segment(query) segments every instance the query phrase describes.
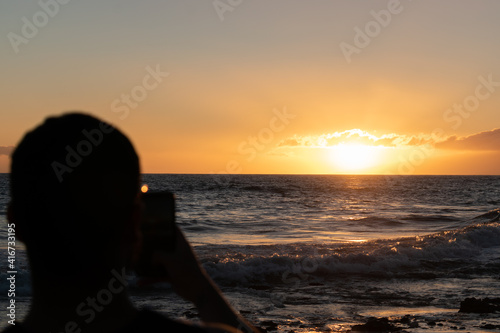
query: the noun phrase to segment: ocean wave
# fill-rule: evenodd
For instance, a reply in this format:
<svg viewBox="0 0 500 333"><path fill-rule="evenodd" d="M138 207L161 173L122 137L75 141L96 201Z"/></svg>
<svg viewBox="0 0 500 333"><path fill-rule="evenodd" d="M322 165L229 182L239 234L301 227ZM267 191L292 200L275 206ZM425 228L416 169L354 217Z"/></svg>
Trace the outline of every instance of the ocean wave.
<svg viewBox="0 0 500 333"><path fill-rule="evenodd" d="M500 222L477 224L424 236L374 240L363 242L335 243L304 243L249 246L219 245L204 245L196 248L206 272L221 285L263 289L281 285L320 282L325 280L346 279L355 277L377 279L431 279L440 277L459 278L492 277L500 275ZM31 294L29 268L23 267L18 269L16 276L16 292L22 296ZM0 293L6 295L9 288L7 280L8 275L4 270L0 275Z"/></svg>
<svg viewBox="0 0 500 333"><path fill-rule="evenodd" d="M379 227L384 226L389 227L394 226L398 226L406 224L405 222L400 221L393 219L375 216L366 216L368 217L354 218L349 218L347 222L352 223L358 226L375 227Z"/></svg>
<svg viewBox="0 0 500 333"><path fill-rule="evenodd" d="M400 219L407 221L426 222L450 222L456 221L460 220L452 216L446 215L427 215L411 214Z"/></svg>
<svg viewBox="0 0 500 333"><path fill-rule="evenodd" d="M250 185L246 186L241 186L236 187L237 190L250 191L261 192L273 194L277 194L284 195L287 193L286 189L282 187L272 186L271 186Z"/></svg>
<svg viewBox="0 0 500 333"><path fill-rule="evenodd" d="M220 283L233 285L248 286L258 283L271 285L296 281L309 281L319 279L332 279L356 276L376 278L408 278L427 279L441 276L467 278L483 275L500 275L500 263L497 259L500 255L500 223L474 225L456 230L451 230L420 237L412 237L369 241L362 243L334 244L298 244L279 246L269 246L264 249L259 247L233 247L223 249L211 248L211 252L217 255L204 258L204 266L208 273ZM488 249L490 256L483 255Z"/></svg>
<svg viewBox="0 0 500 333"><path fill-rule="evenodd" d="M490 210L490 211L484 214L478 216L473 219L475 220L484 220L493 222L494 221L498 221L500 216L500 209L493 209L495 210Z"/></svg>

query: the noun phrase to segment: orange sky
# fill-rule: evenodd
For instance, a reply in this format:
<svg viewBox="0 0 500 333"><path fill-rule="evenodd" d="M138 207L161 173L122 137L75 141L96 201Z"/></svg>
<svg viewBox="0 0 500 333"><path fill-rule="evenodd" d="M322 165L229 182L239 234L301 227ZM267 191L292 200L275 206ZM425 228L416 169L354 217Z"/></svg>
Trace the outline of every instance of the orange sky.
<svg viewBox="0 0 500 333"><path fill-rule="evenodd" d="M74 2L52 8L51 15L37 3L4 2L0 4L0 26L5 36L1 41L0 54L2 101L0 141L0 172L8 172L10 152L27 130L40 123L46 116L72 110L83 110L109 121L129 135L141 156L143 171L153 173L300 173L453 174L499 174L500 140L500 45L498 41L500 3L493 1L441 1L438 7L429 1L347 1L343 2L303 1L243 2L229 10L214 7L213 3L192 0L173 3L156 1L105 3L96 1Z"/></svg>

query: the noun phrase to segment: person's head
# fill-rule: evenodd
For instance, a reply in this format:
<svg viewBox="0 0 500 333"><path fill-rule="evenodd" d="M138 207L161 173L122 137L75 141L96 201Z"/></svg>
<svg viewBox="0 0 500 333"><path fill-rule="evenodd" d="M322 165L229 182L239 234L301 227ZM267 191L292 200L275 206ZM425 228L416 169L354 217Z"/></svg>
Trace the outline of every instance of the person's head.
<svg viewBox="0 0 500 333"><path fill-rule="evenodd" d="M77 278L94 280L114 266L123 264L132 248L135 237L136 212L140 178L139 159L130 141L117 129L89 115L78 113L71 113L56 117L50 117L42 124L26 134L13 153L10 178L11 194L11 203L9 207L9 219L16 224L17 235L25 243L34 277L57 279Z"/></svg>

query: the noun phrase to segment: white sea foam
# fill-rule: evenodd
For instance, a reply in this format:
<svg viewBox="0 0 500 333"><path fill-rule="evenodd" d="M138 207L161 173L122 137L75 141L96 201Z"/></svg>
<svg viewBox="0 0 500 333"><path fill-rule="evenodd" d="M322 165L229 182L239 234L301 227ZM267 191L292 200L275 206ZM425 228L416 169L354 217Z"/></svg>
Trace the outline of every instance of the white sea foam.
<svg viewBox="0 0 500 333"><path fill-rule="evenodd" d="M362 243L340 244L311 243L276 246L230 247L207 246L200 249L205 253L216 254L205 258L204 268L214 277L222 282L237 283L244 285L259 282L284 282L289 276L306 277L336 278L348 275L362 275L374 277L407 278L426 278L442 275L458 277L493 274L500 271L500 263L494 260L500 255L500 225L496 223L474 225L456 230L451 230L420 237L377 240ZM488 249L489 257L483 256Z"/></svg>

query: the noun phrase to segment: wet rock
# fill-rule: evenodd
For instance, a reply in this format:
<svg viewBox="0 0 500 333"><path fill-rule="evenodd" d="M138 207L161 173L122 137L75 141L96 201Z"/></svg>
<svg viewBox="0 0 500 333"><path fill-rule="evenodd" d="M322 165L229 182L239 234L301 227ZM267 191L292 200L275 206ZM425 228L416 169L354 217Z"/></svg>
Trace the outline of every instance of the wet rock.
<svg viewBox="0 0 500 333"><path fill-rule="evenodd" d="M396 327L389 322L388 318L369 318L366 324L352 326L351 331L354 332L393 332L401 330L400 328Z"/></svg>
<svg viewBox="0 0 500 333"><path fill-rule="evenodd" d="M467 298L461 302L459 312L468 313L494 313L500 310L500 298L491 299L489 298L482 299L478 299L474 298Z"/></svg>
<svg viewBox="0 0 500 333"><path fill-rule="evenodd" d="M265 320L267 321L260 322L261 326L263 326L268 330L276 330L278 326L278 324L270 320Z"/></svg>
<svg viewBox="0 0 500 333"><path fill-rule="evenodd" d="M250 285L249 287L250 289L259 290L268 290L272 288L270 286L260 285Z"/></svg>
<svg viewBox="0 0 500 333"><path fill-rule="evenodd" d="M493 330L500 329L500 325L497 325L487 324L479 327L482 329L484 329Z"/></svg>
<svg viewBox="0 0 500 333"><path fill-rule="evenodd" d="M417 328L419 327L419 323L415 321L408 324L409 328Z"/></svg>
<svg viewBox="0 0 500 333"><path fill-rule="evenodd" d="M185 311L183 314L186 318L190 319L198 317L198 314L194 312L187 310L189 311Z"/></svg>
<svg viewBox="0 0 500 333"><path fill-rule="evenodd" d="M322 286L325 284L317 282L316 282L312 282L308 285L313 286Z"/></svg>

